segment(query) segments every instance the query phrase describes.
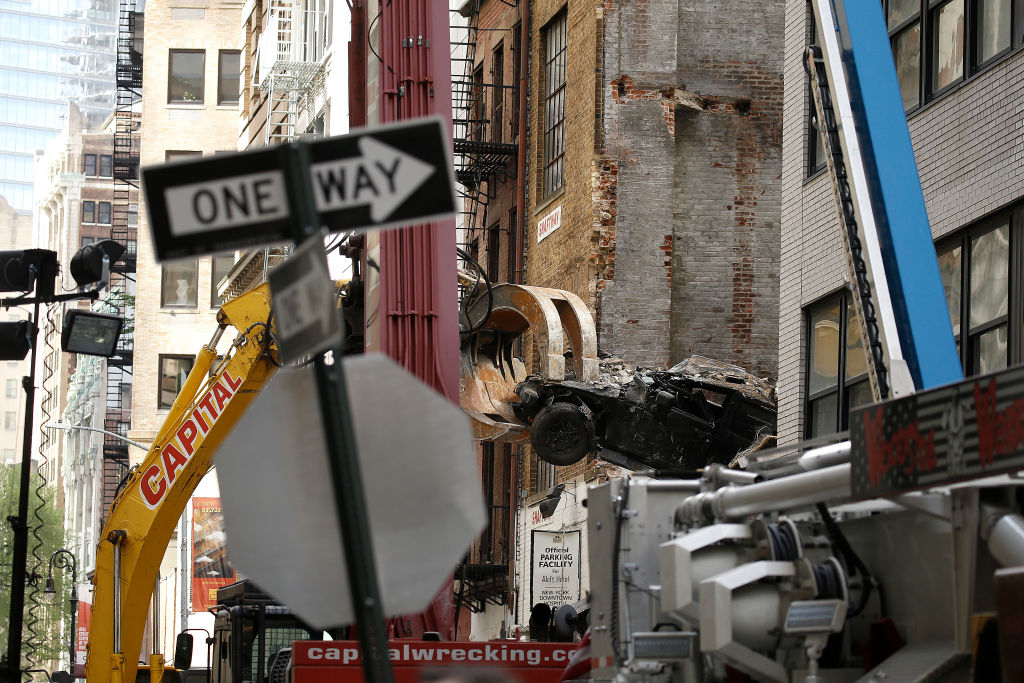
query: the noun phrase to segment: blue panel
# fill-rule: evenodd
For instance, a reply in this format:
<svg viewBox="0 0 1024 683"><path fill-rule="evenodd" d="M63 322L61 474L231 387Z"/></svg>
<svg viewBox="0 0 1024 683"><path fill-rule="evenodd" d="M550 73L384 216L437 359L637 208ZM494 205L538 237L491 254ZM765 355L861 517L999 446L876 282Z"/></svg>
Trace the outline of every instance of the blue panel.
<svg viewBox="0 0 1024 683"><path fill-rule="evenodd" d="M902 348L917 390L926 389L963 379L914 155L880 2L869 0L834 0L839 31L838 37L860 146L872 200L872 206Z"/></svg>

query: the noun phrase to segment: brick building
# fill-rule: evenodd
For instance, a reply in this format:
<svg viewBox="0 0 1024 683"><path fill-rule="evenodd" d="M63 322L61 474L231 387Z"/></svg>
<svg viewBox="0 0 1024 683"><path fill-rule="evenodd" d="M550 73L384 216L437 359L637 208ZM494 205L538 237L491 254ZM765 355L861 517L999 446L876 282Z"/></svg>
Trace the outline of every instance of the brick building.
<svg viewBox="0 0 1024 683"><path fill-rule="evenodd" d="M600 352L646 367L667 367L695 353L739 364L757 375L775 377L777 360L781 151L783 4L709 3L691 0L575 2L548 0L513 3L485 0L462 5L475 47L465 71L467 139L516 143L524 156L522 168L505 159L506 178L495 172L489 185L485 221L468 209L464 248L501 281L512 276L529 285L567 290L581 297L595 315ZM557 470L523 450L510 506L518 511L514 541L519 556L509 584L517 602L499 609L505 622L525 624L531 611L531 532L582 530L586 482L616 473L593 460ZM524 88L524 132L516 138L508 123L512 115L507 97L497 108L494 93L513 83ZM563 502L549 518L539 514L538 504L558 482L565 484ZM527 28L527 58L520 66L508 44L517 23ZM498 618L478 617L473 637L496 635ZM456 172L472 203L473 179ZM534 353L528 339L523 354L529 368ZM507 473L497 466L492 475L496 487ZM583 592L589 579L585 565L580 569ZM458 116L456 112L456 162L459 169ZM500 121L500 133L484 130ZM521 67L522 82L512 70Z"/></svg>
<svg viewBox="0 0 1024 683"><path fill-rule="evenodd" d="M1024 315L1020 306L1024 179L1021 172L1024 137L1017 94L1024 78L1024 41L1012 13L1020 10L1020 3L1002 3L980 12L981 3L966 1L943 5L942 17L916 1L908 3L885 2L884 8L904 104L948 304L965 375L989 372L1024 361ZM846 430L849 408L872 400L867 384L864 355L850 304L849 280L831 186L816 131L812 129L807 80L800 60L806 45L815 39L809 5L801 0L787 0L786 11L784 138L779 380L779 435L788 442Z"/></svg>

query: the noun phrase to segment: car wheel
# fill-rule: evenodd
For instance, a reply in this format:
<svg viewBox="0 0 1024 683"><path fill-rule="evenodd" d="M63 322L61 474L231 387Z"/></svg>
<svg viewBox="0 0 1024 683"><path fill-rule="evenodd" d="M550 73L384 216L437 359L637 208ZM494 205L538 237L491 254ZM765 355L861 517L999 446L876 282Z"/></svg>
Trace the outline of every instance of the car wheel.
<svg viewBox="0 0 1024 683"><path fill-rule="evenodd" d="M566 466L577 462L591 452L593 440L593 427L589 419L573 403L557 402L540 410L534 418L531 427L531 443L538 456L543 460L557 466Z"/></svg>

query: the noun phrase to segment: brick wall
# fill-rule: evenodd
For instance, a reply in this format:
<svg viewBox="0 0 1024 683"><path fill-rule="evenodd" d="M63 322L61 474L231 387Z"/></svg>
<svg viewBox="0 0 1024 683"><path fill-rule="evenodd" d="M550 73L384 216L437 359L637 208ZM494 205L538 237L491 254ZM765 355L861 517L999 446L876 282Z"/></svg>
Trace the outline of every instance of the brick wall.
<svg viewBox="0 0 1024 683"><path fill-rule="evenodd" d="M204 8L190 2L187 7L179 0L154 0L146 6L146 54L144 62L141 166L164 163L166 150L199 151L211 156L217 150L235 150L238 131L238 106L217 106L218 50L240 48L241 3L211 1ZM199 258L196 309L161 309L161 265L154 260L148 216L144 207L140 209L132 418L131 439L153 439L168 411L157 409L157 384L160 354L194 355L211 337L216 328L216 309L211 307L212 267L210 256ZM205 105L167 105L168 62L170 49L205 49Z"/></svg>
<svg viewBox="0 0 1024 683"><path fill-rule="evenodd" d="M596 249L596 255L615 268L599 270L601 350L643 365L671 365L695 353L737 363L759 375L776 376L781 143L782 4L778 3L640 1L605 3L602 96L604 149L595 174L603 183L616 168L614 190L601 193L615 229L598 220L595 226L595 244L615 243L611 258Z"/></svg>
<svg viewBox="0 0 1024 683"><path fill-rule="evenodd" d="M1024 82L1024 53L1019 51L997 65L960 85L952 92L910 115L908 122L933 235L938 239L1024 196L1024 174L1020 173L1024 152L1024 127L1019 93ZM790 442L800 439L804 432L803 403L805 399L806 334L803 307L841 288L849 281L830 181L825 172L806 179L807 81L800 59L807 41L809 16L805 0L786 1L781 283L779 335L779 440Z"/></svg>

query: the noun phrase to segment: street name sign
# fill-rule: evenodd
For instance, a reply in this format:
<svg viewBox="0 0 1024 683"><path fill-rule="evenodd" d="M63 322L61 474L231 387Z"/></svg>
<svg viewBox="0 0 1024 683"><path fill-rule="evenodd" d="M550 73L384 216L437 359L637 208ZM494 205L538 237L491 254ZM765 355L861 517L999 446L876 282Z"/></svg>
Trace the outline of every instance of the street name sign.
<svg viewBox="0 0 1024 683"><path fill-rule="evenodd" d="M271 290L279 351L280 362L291 362L335 346L342 341L342 327L336 299L332 294L334 289L330 277L322 239L309 239L299 246L287 260L269 273L268 278Z"/></svg>
<svg viewBox="0 0 1024 683"><path fill-rule="evenodd" d="M1024 469L1024 367L978 377L855 410L850 420L851 462L851 487L854 498L886 496Z"/></svg>
<svg viewBox="0 0 1024 683"><path fill-rule="evenodd" d="M427 222L451 216L455 210L452 156L445 121L439 117L426 117L406 122L364 129L345 135L292 143L307 146L310 162L302 180L310 184L320 222L330 231L358 231ZM173 162L142 168L143 188L157 261L163 261L290 240L293 234L281 148L268 148Z"/></svg>

